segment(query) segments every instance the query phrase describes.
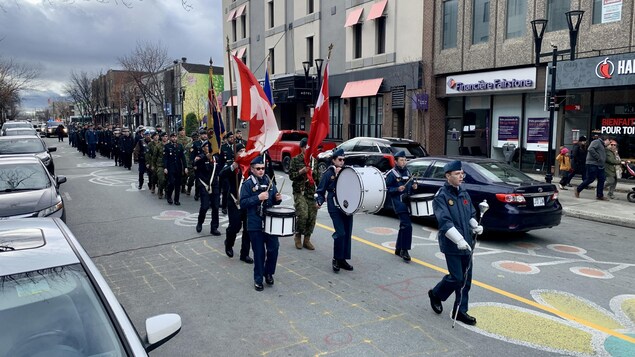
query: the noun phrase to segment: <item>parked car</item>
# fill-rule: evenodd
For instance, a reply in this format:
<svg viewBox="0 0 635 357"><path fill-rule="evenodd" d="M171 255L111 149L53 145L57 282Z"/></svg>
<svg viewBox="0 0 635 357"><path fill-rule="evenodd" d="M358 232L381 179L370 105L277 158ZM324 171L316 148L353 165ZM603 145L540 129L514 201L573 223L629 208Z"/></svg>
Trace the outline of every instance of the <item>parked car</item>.
<svg viewBox="0 0 635 357"><path fill-rule="evenodd" d="M2 284L0 291L0 320L5 328L0 335L0 356L143 356L177 334L181 327L181 317L175 313L155 316L146 320L145 327L147 337L142 340L122 307L91 259L65 224L60 219L40 218L0 221L0 280Z"/></svg>
<svg viewBox="0 0 635 357"><path fill-rule="evenodd" d="M57 217L65 221L66 217L64 202L58 187L67 180L65 176L53 177L38 158L30 156L25 157L8 157L0 158L0 220L16 218L39 217Z"/></svg>
<svg viewBox="0 0 635 357"><path fill-rule="evenodd" d="M357 137L346 141L337 146L336 149L343 149L346 157L346 165L351 166L373 166L384 172L390 169L394 166L394 159L393 155L401 150L405 151L407 159L411 159L428 156L427 152L418 142L407 139L388 137L383 138L361 137ZM318 167L321 172L325 171L330 164L333 149L318 155Z"/></svg>
<svg viewBox="0 0 635 357"><path fill-rule="evenodd" d="M537 181L515 168L505 163L493 159L461 156L462 157L429 157L408 161L407 167L412 175L416 177L418 188L416 193L435 193L447 181L443 169L445 164L453 160L461 160L463 169L466 175L462 185L470 195L473 203L478 213L478 204L486 199L490 207L482 220L482 224L486 231L525 232L537 229L554 227L560 224L562 216L562 206L558 199L558 191L555 185Z"/></svg>
<svg viewBox="0 0 635 357"><path fill-rule="evenodd" d="M54 162L50 153L56 151L56 146L47 147L46 143L41 138L33 136L2 136L0 139L0 158L4 156L36 156L43 162L51 175L55 174Z"/></svg>
<svg viewBox="0 0 635 357"><path fill-rule="evenodd" d="M8 121L3 124L1 129L0 130L1 135L4 136L7 129L18 128L23 128L32 129L34 128L32 124L30 122L26 121Z"/></svg>
<svg viewBox="0 0 635 357"><path fill-rule="evenodd" d="M46 136L47 138L52 136L55 137L57 136L57 129L61 124L63 127L63 135L64 137L68 136L68 128L61 122L47 122Z"/></svg>
<svg viewBox="0 0 635 357"><path fill-rule="evenodd" d="M299 144L303 138L308 138L308 132L297 130L281 130L277 141L270 147L268 151L272 161L273 162L280 165L285 173L288 173L291 161L292 158L296 156L301 152ZM318 151L319 153L324 151L333 149L336 145L334 142L324 141L318 146Z"/></svg>
<svg viewBox="0 0 635 357"><path fill-rule="evenodd" d="M9 136L28 135L39 136L38 131L37 133L36 129L30 128L32 129L26 128L9 128L5 130L4 130L2 134L2 136Z"/></svg>

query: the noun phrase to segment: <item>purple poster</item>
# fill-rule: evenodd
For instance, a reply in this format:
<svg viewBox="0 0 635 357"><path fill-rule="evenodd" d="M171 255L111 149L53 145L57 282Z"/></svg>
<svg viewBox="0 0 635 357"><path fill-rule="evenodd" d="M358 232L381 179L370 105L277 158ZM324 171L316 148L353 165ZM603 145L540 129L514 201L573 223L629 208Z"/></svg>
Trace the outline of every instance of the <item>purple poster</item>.
<svg viewBox="0 0 635 357"><path fill-rule="evenodd" d="M500 116L498 120L498 141L518 141L519 135L519 117L515 116Z"/></svg>
<svg viewBox="0 0 635 357"><path fill-rule="evenodd" d="M549 118L528 118L527 139L527 144L547 144L549 139Z"/></svg>

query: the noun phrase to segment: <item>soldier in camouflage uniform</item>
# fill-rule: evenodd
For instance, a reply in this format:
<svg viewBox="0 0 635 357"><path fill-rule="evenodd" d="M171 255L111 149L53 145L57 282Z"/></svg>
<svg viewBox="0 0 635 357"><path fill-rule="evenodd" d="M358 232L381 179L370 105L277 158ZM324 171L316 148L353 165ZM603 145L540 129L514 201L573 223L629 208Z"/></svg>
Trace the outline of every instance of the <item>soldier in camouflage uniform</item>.
<svg viewBox="0 0 635 357"><path fill-rule="evenodd" d="M152 157L152 165L154 168L157 176L158 192L158 198L163 200L163 196L166 186L166 177L164 171L163 155L164 153L164 146L168 144L168 134L164 132L161 134L161 141L156 144L153 148Z"/></svg>
<svg viewBox="0 0 635 357"><path fill-rule="evenodd" d="M153 155L155 150L154 147L158 145L159 138L159 134L155 132L151 136L151 141L148 146L146 153L146 163L148 170L147 170L149 181L148 183L150 188L151 193L154 194L156 189L157 184L157 180L156 169L153 165L154 165L154 159Z"/></svg>
<svg viewBox="0 0 635 357"><path fill-rule="evenodd" d="M303 138L300 143L301 153L291 160L289 171L289 177L292 181L293 191L296 213L296 233L294 237L295 245L297 249L305 248L311 251L315 249L310 240L312 234L316 223L317 209L314 196L319 179L319 173L316 167L313 167L312 176L316 184L311 184L307 177L307 171L309 168L305 166L304 156L306 151L307 139ZM304 240L302 243L302 235L304 235Z"/></svg>
<svg viewBox="0 0 635 357"><path fill-rule="evenodd" d="M187 180L184 180L184 185L187 186L186 191L186 195L190 196L192 187L195 182L195 173L193 169L193 163L190 156L193 151L194 151L193 146L196 141L198 141L199 135L198 131L191 132L191 140L185 146L184 144L188 173Z"/></svg>
<svg viewBox="0 0 635 357"><path fill-rule="evenodd" d="M187 148L185 147L192 142L192 139L186 135L184 127L178 127L177 143L181 144L183 148ZM188 179L187 175L186 175L182 177L181 182L181 187L176 189L180 189L182 193L186 193L186 187ZM189 155L189 151L185 150L186 162ZM189 167L189 165L185 167Z"/></svg>

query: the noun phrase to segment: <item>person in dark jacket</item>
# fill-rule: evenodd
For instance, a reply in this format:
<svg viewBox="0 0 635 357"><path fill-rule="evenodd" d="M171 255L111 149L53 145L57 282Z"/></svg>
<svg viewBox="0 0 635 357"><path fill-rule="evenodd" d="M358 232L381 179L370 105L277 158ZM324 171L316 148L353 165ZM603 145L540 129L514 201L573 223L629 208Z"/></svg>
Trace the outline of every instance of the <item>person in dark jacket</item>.
<svg viewBox="0 0 635 357"><path fill-rule="evenodd" d="M166 192L167 202L170 204L180 205L180 189L183 172L187 173L188 172L186 163L185 154L183 146L176 142L177 138L176 132L170 135L170 141L163 149L163 163L164 173L167 178L167 185ZM172 195L173 191L174 193L174 201Z"/></svg>
<svg viewBox="0 0 635 357"><path fill-rule="evenodd" d="M60 125L58 125L56 129L56 133L58 137L58 142L63 142L64 134L64 127L61 123Z"/></svg>
<svg viewBox="0 0 635 357"><path fill-rule="evenodd" d="M443 166L447 182L437 191L433 201L433 210L438 223L438 240L441 251L444 255L449 273L432 289L428 293L433 311L438 314L442 314L443 308L442 303L454 292L455 299L452 317L468 325L476 325L476 319L468 314L469 293L472 279L472 252L475 243L474 234L479 235L484 231L476 219L476 212L468 192L460 186L465 176L460 161L453 161Z"/></svg>
<svg viewBox="0 0 635 357"><path fill-rule="evenodd" d="M149 144L151 141L150 131L146 131L144 134L144 139L137 142L133 154L136 162L138 162L138 189L141 190L144 182L144 174L149 171L149 165L146 160L146 155L149 150ZM150 181L147 186L150 190Z"/></svg>
<svg viewBox="0 0 635 357"><path fill-rule="evenodd" d="M132 156L134 148L134 138L130 135L130 131L128 128L124 128L122 132L124 134L120 138L119 142L119 146L121 161L125 169L131 170L132 164Z"/></svg>
<svg viewBox="0 0 635 357"><path fill-rule="evenodd" d="M579 198L581 192L593 182L597 179L596 194L596 199L601 200L608 200L608 198L604 196L603 191L606 178L604 168L606 161L606 147L609 143L608 137L604 135L600 135L599 137L591 142L587 151L586 163L586 179L578 186L574 192L575 197Z"/></svg>
<svg viewBox="0 0 635 357"><path fill-rule="evenodd" d="M85 135L85 140L87 147L87 153L89 158L96 158L96 147L98 140L98 134L94 129L93 125L91 124L88 128L84 135Z"/></svg>
<svg viewBox="0 0 635 357"><path fill-rule="evenodd" d="M571 151L571 161L572 170L569 175L565 176L561 182L561 185L565 186L569 186L572 179L577 175L581 175L583 182L586 178L586 159L587 151L586 146L587 138L584 136L580 136L579 140L573 147Z"/></svg>
<svg viewBox="0 0 635 357"><path fill-rule="evenodd" d="M265 213L267 208L280 204L282 198L276 187L264 173L265 167L262 157L259 155L250 162L251 175L245 180L240 191L240 206L246 210L247 222L247 228L252 244L254 255L254 287L256 291L261 291L264 289L263 282L263 276L266 283L270 286L274 284L274 277L278 255L279 245L279 241L277 236L270 235L264 232Z"/></svg>
<svg viewBox="0 0 635 357"><path fill-rule="evenodd" d="M395 249L395 255L400 256L404 261L409 262L411 258L408 252L411 248L412 240L412 226L409 209L405 201L412 194L412 190L417 190L417 183L410 180L411 176L409 171L406 167L407 159L404 151L399 151L394 155L395 161L395 167L388 172L386 176L386 187L388 191L388 197L391 201L395 213L399 218L400 224Z"/></svg>
<svg viewBox="0 0 635 357"><path fill-rule="evenodd" d="M197 156L193 157L193 163L195 170L197 190L200 200L200 206L196 231L200 233L208 210L211 208L211 215L210 234L217 236L222 235L218 229L219 225L219 175L222 167L219 163L219 154L213 153L212 146L209 141L204 141Z"/></svg>

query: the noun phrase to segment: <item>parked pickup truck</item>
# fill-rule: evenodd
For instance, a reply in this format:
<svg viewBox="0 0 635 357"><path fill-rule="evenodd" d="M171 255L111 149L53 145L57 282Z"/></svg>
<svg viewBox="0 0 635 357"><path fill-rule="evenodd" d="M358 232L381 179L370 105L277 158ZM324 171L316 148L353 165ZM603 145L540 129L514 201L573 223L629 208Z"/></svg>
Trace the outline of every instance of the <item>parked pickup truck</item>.
<svg viewBox="0 0 635 357"><path fill-rule="evenodd" d="M269 153L273 162L282 166L283 171L287 174L290 166L291 158L292 158L300 153L300 148L299 144L302 138L308 138L308 133L304 131L292 130L281 130L280 135L277 142L269 148ZM332 142L323 141L318 148L318 152L321 152L331 150L336 147L336 143Z"/></svg>

